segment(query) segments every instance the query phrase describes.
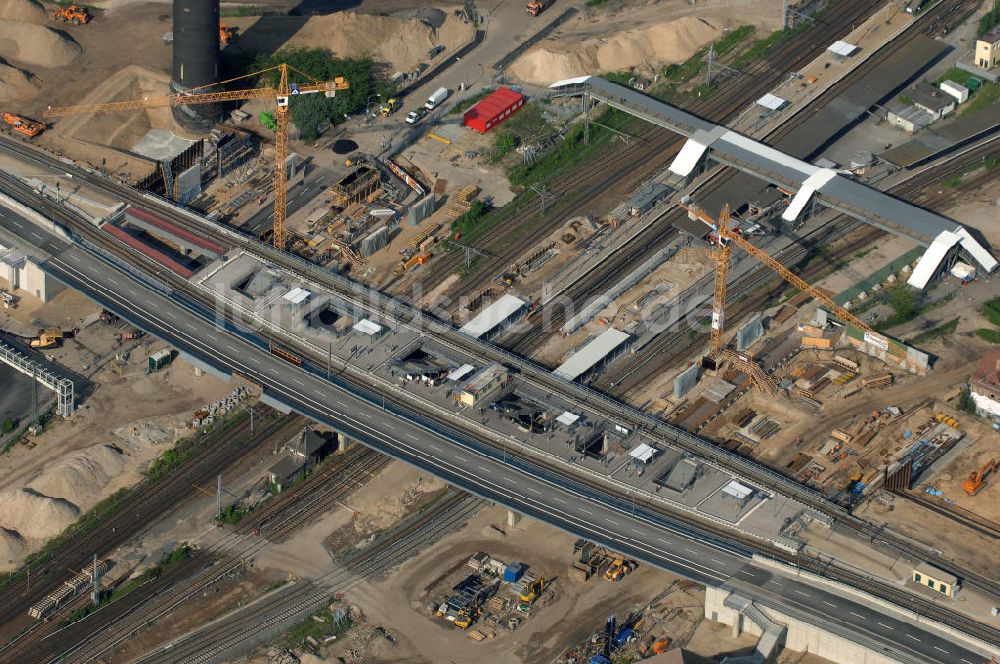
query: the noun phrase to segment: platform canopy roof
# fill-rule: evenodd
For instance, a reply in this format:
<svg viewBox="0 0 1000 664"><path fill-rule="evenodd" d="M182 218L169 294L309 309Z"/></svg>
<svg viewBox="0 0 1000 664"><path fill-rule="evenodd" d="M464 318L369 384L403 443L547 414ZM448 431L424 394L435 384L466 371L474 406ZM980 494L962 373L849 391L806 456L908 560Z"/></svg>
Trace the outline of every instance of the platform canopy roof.
<svg viewBox="0 0 1000 664"><path fill-rule="evenodd" d="M869 224L914 240L927 248L944 232L968 235L960 244L986 273L992 272L998 264L991 254L957 222L897 198L857 181L847 172L816 166L723 126L714 124L688 112L596 76L585 76L553 83L549 88L564 93L586 93L616 108L685 136L689 138L669 167L677 175L688 176L709 156L717 162L754 175L775 185L798 192L784 216L786 220L797 218L811 200Z"/></svg>
<svg viewBox="0 0 1000 664"><path fill-rule="evenodd" d="M512 316L526 306L527 302L510 294L505 294L490 305L462 327L460 331L475 338L481 337L508 320Z"/></svg>
<svg viewBox="0 0 1000 664"><path fill-rule="evenodd" d="M582 348L571 356L552 373L568 380L574 380L590 370L630 338L629 334L610 327L600 335L593 339Z"/></svg>

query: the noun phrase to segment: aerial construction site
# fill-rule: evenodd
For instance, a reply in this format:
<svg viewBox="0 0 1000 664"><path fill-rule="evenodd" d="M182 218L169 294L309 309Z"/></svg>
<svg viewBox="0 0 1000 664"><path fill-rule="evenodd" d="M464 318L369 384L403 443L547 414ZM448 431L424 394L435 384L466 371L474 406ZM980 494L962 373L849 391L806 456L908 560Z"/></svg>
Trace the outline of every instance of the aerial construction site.
<svg viewBox="0 0 1000 664"><path fill-rule="evenodd" d="M0 572L0 662L497 663L985 664L1000 661L1000 304L996 180L1000 159L1000 4L992 0L359 0L348 4L307 0L93 0L89 3L0 0Z"/></svg>

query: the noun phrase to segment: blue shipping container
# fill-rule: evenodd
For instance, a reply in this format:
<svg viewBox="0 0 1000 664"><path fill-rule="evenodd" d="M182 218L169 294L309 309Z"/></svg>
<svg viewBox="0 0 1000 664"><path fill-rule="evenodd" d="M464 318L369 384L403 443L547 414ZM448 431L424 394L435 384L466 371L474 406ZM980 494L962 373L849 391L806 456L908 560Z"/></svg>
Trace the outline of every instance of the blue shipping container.
<svg viewBox="0 0 1000 664"><path fill-rule="evenodd" d="M506 568L504 572L503 579L505 582L514 583L520 580L526 568L525 564L519 563L510 563Z"/></svg>

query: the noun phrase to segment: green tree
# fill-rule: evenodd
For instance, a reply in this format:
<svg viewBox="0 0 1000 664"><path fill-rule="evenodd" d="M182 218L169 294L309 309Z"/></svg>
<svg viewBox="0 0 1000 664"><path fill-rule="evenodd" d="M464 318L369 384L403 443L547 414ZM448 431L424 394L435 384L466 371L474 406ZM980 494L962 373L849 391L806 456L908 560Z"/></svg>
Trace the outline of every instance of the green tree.
<svg viewBox="0 0 1000 664"><path fill-rule="evenodd" d="M335 97L329 98L322 94L293 96L289 102L292 119L304 140L313 140L318 136L317 126L326 121L336 124L343 121L345 116L363 110L372 95L380 94L384 101L395 92L392 84L376 75L374 62L369 58L336 58L330 50L321 48L287 48L270 55L259 55L251 66L251 71L262 71L286 62L294 70L290 72L290 83L309 83L313 79L320 81L332 80L338 76L344 76L350 87L346 90L338 91ZM261 76L262 82L275 87L278 83L280 73L272 69Z"/></svg>
<svg viewBox="0 0 1000 664"><path fill-rule="evenodd" d="M894 310L897 317L904 320L911 318L915 313L917 309L916 294L911 290L904 287L894 287L888 291L887 295L889 304Z"/></svg>
<svg viewBox="0 0 1000 664"><path fill-rule="evenodd" d="M973 414L977 414L977 407L971 396L971 391L968 385L965 385L960 392L957 408L962 411Z"/></svg>
<svg viewBox="0 0 1000 664"><path fill-rule="evenodd" d="M495 153L494 157L498 160L513 150L518 146L519 140L515 134L509 132L505 132L498 135L495 141Z"/></svg>
<svg viewBox="0 0 1000 664"><path fill-rule="evenodd" d="M9 433L13 431L16 425L15 421L11 418L8 417L3 421L2 426L2 433Z"/></svg>

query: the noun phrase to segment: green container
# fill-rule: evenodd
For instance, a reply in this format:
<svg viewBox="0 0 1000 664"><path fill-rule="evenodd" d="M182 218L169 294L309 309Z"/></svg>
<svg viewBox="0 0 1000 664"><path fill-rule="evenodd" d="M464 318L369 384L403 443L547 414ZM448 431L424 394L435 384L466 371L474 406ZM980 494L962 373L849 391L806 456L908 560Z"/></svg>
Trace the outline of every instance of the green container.
<svg viewBox="0 0 1000 664"><path fill-rule="evenodd" d="M966 83L966 87L971 91L977 90L981 87L983 83L982 79L975 77L970 77Z"/></svg>

